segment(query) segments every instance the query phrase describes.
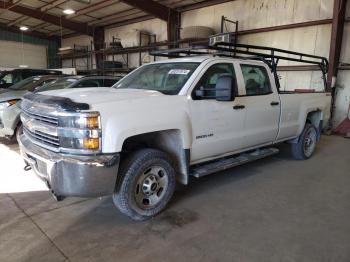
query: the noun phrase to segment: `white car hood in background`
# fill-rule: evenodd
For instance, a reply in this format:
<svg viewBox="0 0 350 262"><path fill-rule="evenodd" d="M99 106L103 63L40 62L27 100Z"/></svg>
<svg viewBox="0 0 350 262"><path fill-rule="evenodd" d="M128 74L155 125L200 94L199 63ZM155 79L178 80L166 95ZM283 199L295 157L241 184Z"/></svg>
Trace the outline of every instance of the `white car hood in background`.
<svg viewBox="0 0 350 262"><path fill-rule="evenodd" d="M79 88L54 90L50 91L42 92L39 94L46 95L64 97L68 98L75 102L82 103L86 103L92 106L97 104L104 103L122 101L132 101L138 99L143 99L149 97L155 97L164 96L160 92L148 90L132 89L122 89L98 87L99 88Z"/></svg>
<svg viewBox="0 0 350 262"><path fill-rule="evenodd" d="M3 102L15 99L20 99L29 91L23 90L17 91L11 90L5 93L0 94L0 102Z"/></svg>

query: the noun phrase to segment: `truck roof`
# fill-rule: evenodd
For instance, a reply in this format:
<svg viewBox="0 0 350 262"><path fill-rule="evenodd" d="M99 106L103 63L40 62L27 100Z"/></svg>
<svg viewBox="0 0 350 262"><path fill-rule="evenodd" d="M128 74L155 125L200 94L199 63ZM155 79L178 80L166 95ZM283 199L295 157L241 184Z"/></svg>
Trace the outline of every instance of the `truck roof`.
<svg viewBox="0 0 350 262"><path fill-rule="evenodd" d="M202 63L203 61L210 60L215 60L219 59L221 60L223 59L232 61L233 60L238 61L242 61L243 59L237 58L225 57L210 55L206 55L204 56L192 56L177 58L167 59L159 61L153 62L155 63L159 63L178 62L187 62ZM256 60L255 60L247 58L246 60L245 58L244 61L250 60L256 62L261 62Z"/></svg>

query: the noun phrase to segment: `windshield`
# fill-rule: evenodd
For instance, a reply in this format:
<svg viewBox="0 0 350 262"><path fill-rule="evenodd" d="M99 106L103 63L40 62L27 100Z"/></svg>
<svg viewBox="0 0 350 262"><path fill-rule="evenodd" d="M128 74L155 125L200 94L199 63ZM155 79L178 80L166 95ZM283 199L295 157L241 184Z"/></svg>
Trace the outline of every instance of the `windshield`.
<svg viewBox="0 0 350 262"><path fill-rule="evenodd" d="M16 83L16 84L10 86L9 89L16 90L26 90L32 86L32 84L36 83L36 82L40 81L40 77L30 77L21 81Z"/></svg>
<svg viewBox="0 0 350 262"><path fill-rule="evenodd" d="M133 72L125 77L113 87L116 88L141 89L158 91L162 93L170 95L174 95L178 94L187 81L195 70L199 65L199 63L185 62L175 62L173 63L162 63L152 64L144 66Z"/></svg>
<svg viewBox="0 0 350 262"><path fill-rule="evenodd" d="M68 78L63 78L59 79L52 83L47 84L37 89L36 92L48 91L50 90L63 89L68 87L80 79L75 77L70 77Z"/></svg>

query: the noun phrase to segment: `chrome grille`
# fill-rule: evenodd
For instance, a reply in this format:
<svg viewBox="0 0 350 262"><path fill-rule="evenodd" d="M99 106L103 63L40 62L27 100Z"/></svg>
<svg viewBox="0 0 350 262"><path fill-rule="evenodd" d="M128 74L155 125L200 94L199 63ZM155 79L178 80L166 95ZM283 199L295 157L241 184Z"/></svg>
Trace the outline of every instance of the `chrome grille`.
<svg viewBox="0 0 350 262"><path fill-rule="evenodd" d="M54 116L50 116L36 113L31 112L22 108L22 113L23 113L29 117L45 124L47 124L53 126L58 127L59 123L58 118Z"/></svg>
<svg viewBox="0 0 350 262"><path fill-rule="evenodd" d="M24 125L23 127L23 131L26 136L30 139L39 143L43 145L45 145L51 148L56 148L58 149L60 144L59 143L59 138L55 136L49 135L45 133L35 130L36 131L31 131L27 128Z"/></svg>

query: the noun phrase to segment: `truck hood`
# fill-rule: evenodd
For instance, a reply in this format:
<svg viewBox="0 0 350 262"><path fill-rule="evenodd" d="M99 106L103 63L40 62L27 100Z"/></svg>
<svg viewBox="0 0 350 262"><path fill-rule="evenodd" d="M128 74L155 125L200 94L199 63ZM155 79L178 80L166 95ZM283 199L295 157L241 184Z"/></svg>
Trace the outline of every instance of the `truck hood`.
<svg viewBox="0 0 350 262"><path fill-rule="evenodd" d="M3 102L15 99L20 99L29 91L24 90L20 91L15 91L11 90L9 91L4 93L0 93L0 102Z"/></svg>
<svg viewBox="0 0 350 262"><path fill-rule="evenodd" d="M157 97L164 96L163 94L157 91L146 90L134 89L121 89L111 88L100 87L96 88L81 88L60 90L56 90L41 92L41 94L68 98L75 102L82 103L86 103L93 107L95 105L103 103L123 101L129 102L139 99L144 99L150 97Z"/></svg>

